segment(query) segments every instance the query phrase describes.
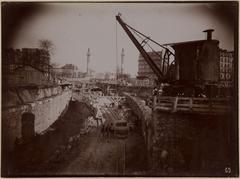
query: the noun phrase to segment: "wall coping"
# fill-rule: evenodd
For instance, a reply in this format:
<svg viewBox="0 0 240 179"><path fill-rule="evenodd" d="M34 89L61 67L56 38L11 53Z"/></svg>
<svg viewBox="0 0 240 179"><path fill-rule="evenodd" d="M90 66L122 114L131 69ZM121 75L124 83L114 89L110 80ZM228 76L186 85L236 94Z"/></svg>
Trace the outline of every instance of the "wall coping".
<svg viewBox="0 0 240 179"><path fill-rule="evenodd" d="M55 95L49 96L51 97L43 98L39 99L33 102L25 103L26 104L21 104L16 106L4 107L3 105L2 110L3 114L5 112L10 112L10 113L14 112L18 110L24 110L33 108L35 105L42 104L42 103L50 101L53 98L57 96L63 95L63 93L66 93L71 92L71 89L63 91L62 91L61 95L60 93Z"/></svg>

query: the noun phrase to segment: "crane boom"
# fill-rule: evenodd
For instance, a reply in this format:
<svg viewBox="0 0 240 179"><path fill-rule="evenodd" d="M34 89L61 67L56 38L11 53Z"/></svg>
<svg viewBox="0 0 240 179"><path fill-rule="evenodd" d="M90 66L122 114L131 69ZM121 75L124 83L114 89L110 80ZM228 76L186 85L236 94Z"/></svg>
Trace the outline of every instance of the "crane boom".
<svg viewBox="0 0 240 179"><path fill-rule="evenodd" d="M116 19L125 31L136 47L139 51L140 53L146 61L150 67L156 75L159 81L160 81L164 78L163 74L156 64L154 62L147 52L145 50L137 40L135 37L128 28L126 24L123 21L120 16L121 15L117 15L116 18Z"/></svg>

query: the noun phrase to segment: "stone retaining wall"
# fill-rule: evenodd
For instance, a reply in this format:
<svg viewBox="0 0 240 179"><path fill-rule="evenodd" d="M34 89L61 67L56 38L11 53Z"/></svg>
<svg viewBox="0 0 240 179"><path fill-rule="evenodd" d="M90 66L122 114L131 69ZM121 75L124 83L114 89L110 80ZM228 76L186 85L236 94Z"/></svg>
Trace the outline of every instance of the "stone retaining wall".
<svg viewBox="0 0 240 179"><path fill-rule="evenodd" d="M72 95L72 91L68 88L54 87L53 88L35 89L18 89L10 90L3 95L7 96L9 101L3 100L2 115L2 122L3 138L2 136L3 143L3 147L8 151L13 150L16 139L22 139L22 115L25 113L30 113L34 115L34 131L38 134L42 132L48 128L52 123L56 121L59 117L65 110L67 108Z"/></svg>

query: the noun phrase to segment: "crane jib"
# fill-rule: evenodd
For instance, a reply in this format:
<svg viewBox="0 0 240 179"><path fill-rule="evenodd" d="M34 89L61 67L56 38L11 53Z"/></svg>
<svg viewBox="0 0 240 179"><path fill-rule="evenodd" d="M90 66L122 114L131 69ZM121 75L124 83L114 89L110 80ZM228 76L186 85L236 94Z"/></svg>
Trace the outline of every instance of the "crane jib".
<svg viewBox="0 0 240 179"><path fill-rule="evenodd" d="M137 40L133 34L131 32L126 25L122 20L118 14L116 17L116 19L132 41L143 57L153 71L155 73L159 80L162 79L163 79L163 74L156 64L155 63L151 58L149 55Z"/></svg>

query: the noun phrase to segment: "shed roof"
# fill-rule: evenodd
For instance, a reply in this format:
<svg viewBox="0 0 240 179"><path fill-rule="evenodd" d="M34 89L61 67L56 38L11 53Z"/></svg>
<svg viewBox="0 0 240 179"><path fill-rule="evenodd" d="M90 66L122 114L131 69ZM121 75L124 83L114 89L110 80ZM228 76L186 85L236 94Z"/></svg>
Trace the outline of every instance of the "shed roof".
<svg viewBox="0 0 240 179"><path fill-rule="evenodd" d="M219 43L219 41L217 40L196 40L194 41L189 41L181 42L173 43L165 44L163 45L168 45L174 47L174 46L183 45L195 44L198 45L196 44L201 44L207 41L211 41Z"/></svg>

